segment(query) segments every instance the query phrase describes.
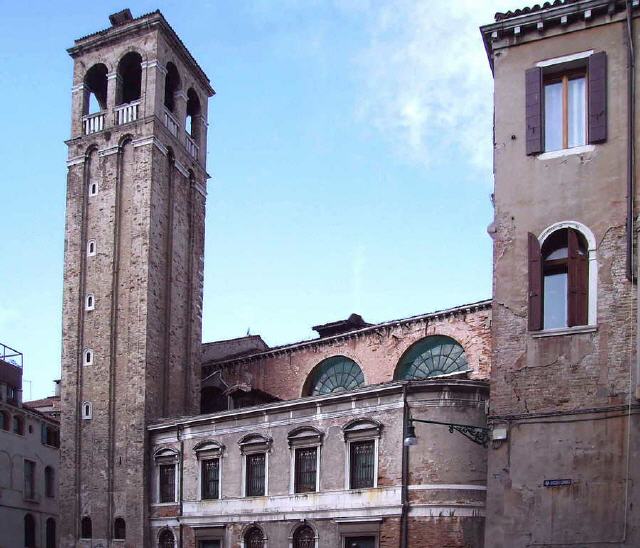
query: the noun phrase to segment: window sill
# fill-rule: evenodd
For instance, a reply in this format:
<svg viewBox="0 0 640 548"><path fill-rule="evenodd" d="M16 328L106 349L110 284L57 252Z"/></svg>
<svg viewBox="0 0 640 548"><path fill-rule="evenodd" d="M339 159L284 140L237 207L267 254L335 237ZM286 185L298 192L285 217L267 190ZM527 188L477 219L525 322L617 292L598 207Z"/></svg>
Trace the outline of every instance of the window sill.
<svg viewBox="0 0 640 548"><path fill-rule="evenodd" d="M581 154L589 152L593 152L595 149L595 145L585 145L571 148L552 151L542 153L537 156L537 159L541 160L545 160L568 156Z"/></svg>
<svg viewBox="0 0 640 548"><path fill-rule="evenodd" d="M570 335L579 334L592 333L597 331L597 325L587 325L585 326L578 326L566 328L562 328L550 329L533 332L530 333L533 339L541 338Z"/></svg>
<svg viewBox="0 0 640 548"><path fill-rule="evenodd" d="M153 503L150 505L153 507L162 507L175 506L179 504L177 501L172 501L174 502Z"/></svg>

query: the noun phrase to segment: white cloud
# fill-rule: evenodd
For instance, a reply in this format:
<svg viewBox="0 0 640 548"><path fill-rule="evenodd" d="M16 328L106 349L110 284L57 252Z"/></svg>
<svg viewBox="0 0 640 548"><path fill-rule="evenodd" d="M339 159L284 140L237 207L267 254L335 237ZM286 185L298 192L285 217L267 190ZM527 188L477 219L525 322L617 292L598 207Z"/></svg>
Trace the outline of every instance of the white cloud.
<svg viewBox="0 0 640 548"><path fill-rule="evenodd" d="M380 132L396 152L412 161L427 164L437 159L450 160L463 153L473 165L484 170L491 166L492 111L492 79L478 27L493 21L494 11L523 6L525 0L497 2L474 0L394 0L394 2L366 3L366 21L369 43L355 59L361 92L358 99L357 112L359 120ZM338 5L353 13L356 0L336 0Z"/></svg>

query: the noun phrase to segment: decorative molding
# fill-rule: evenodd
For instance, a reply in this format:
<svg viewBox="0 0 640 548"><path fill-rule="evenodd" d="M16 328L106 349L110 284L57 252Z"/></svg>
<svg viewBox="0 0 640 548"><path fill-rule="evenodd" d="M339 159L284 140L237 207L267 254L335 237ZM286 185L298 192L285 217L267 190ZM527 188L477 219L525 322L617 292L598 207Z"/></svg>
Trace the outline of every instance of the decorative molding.
<svg viewBox="0 0 640 548"><path fill-rule="evenodd" d="M594 50L587 50L589 51L580 52L573 54L549 59L541 61L535 64L538 67L547 67L562 64L581 59L585 59L591 56L594 52Z"/></svg>
<svg viewBox="0 0 640 548"><path fill-rule="evenodd" d="M146 145L153 144L165 157L168 153L168 148L160 141L154 136L150 136L134 140L132 143L135 148Z"/></svg>
<svg viewBox="0 0 640 548"><path fill-rule="evenodd" d="M188 101L188 98L185 92L181 89L174 93L174 98L179 99L183 99L184 101Z"/></svg>
<svg viewBox="0 0 640 548"><path fill-rule="evenodd" d="M108 155L117 154L120 150L120 146L118 145L113 145L113 146L98 150L98 156L101 157L110 156Z"/></svg>
<svg viewBox="0 0 640 548"><path fill-rule="evenodd" d="M409 491L432 490L469 490L486 491L487 489L486 485L462 484L413 484L408 486Z"/></svg>
<svg viewBox="0 0 640 548"><path fill-rule="evenodd" d="M67 167L70 167L75 165L82 164L85 162L85 157L86 156L82 155L81 156L77 156L69 158L66 163Z"/></svg>
<svg viewBox="0 0 640 548"><path fill-rule="evenodd" d="M107 80L116 80L120 77L119 76L117 72L107 73Z"/></svg>
<svg viewBox="0 0 640 548"><path fill-rule="evenodd" d="M199 193L204 197L206 198L207 194L206 188L202 185L201 184L196 182L194 185L194 187L198 193Z"/></svg>
<svg viewBox="0 0 640 548"><path fill-rule="evenodd" d="M71 88L72 93L75 93L79 91L83 91L85 88L84 82L76 85Z"/></svg>
<svg viewBox="0 0 640 548"><path fill-rule="evenodd" d="M187 168L182 163L177 160L176 159L174 165L178 172L186 178L190 177L189 176L189 173Z"/></svg>
<svg viewBox="0 0 640 548"><path fill-rule="evenodd" d="M167 72L166 68L162 65L159 63L157 59L153 59L153 60L144 61L140 64L142 69L146 69L157 68L161 73L166 74Z"/></svg>

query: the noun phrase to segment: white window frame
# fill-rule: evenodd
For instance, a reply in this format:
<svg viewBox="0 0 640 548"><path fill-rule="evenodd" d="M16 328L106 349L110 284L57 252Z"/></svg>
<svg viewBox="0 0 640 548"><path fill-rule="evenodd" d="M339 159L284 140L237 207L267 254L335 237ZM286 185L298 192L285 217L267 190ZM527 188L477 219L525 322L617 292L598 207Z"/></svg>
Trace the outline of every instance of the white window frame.
<svg viewBox="0 0 640 548"><path fill-rule="evenodd" d="M322 447L324 434L315 428L310 426L302 426L291 431L288 435L288 439L290 450L290 471L289 494L297 494L295 490L296 451L299 449L312 448L316 447L316 482L315 493L320 492L321 458Z"/></svg>
<svg viewBox="0 0 640 548"><path fill-rule="evenodd" d="M85 310L87 311L91 311L95 309L95 295L92 293L88 293L85 298Z"/></svg>
<svg viewBox="0 0 640 548"><path fill-rule="evenodd" d="M180 460L180 456L179 452L171 448L165 447L159 449L154 452L154 459L155 463L154 478L155 492L153 506L169 506L178 504L180 500L180 488L178 479ZM174 500L169 502L160 502L160 467L164 465L173 465L174 469ZM176 539L174 531L174 539Z"/></svg>
<svg viewBox="0 0 640 548"><path fill-rule="evenodd" d="M344 473L345 483L344 481L345 490L358 490L376 488L378 487L379 447L379 440L381 436L382 424L370 419L356 419L344 425L343 429L345 445ZM351 488L351 446L353 442L374 441L374 459L373 486L366 488Z"/></svg>
<svg viewBox="0 0 640 548"><path fill-rule="evenodd" d="M257 527L262 531L263 539L263 548L268 548L268 538L263 527L254 522L244 527L241 534L240 543L240 548L246 548L245 537L250 528Z"/></svg>
<svg viewBox="0 0 640 548"><path fill-rule="evenodd" d="M94 353L92 349L90 348L86 348L83 352L82 356L82 360L83 366L88 366L93 365L94 361ZM86 358L88 357L89 359Z"/></svg>
<svg viewBox="0 0 640 548"><path fill-rule="evenodd" d="M592 231L585 225L577 221L569 220L555 223L549 226L542 231L538 238L541 249L548 237L556 231L569 228L576 230L584 237L587 243L588 253L588 326L597 326L597 320L598 280L598 268L596 248L596 239Z"/></svg>
<svg viewBox="0 0 640 548"><path fill-rule="evenodd" d="M98 194L99 186L98 188L98 183L97 181L93 181L89 183L88 194L90 197L95 196Z"/></svg>
<svg viewBox="0 0 640 548"><path fill-rule="evenodd" d="M87 241L87 255L88 257L95 256L96 254L96 241L93 239ZM93 245L93 250L92 248Z"/></svg>
<svg viewBox="0 0 640 548"><path fill-rule="evenodd" d="M222 489L223 483L223 459L225 446L214 441L198 443L194 448L198 465L198 500L204 502L211 502L221 500L223 497ZM208 460L218 459L218 499L204 499L202 491L203 478L202 475L202 462ZM202 539L205 540L219 540L217 539Z"/></svg>
<svg viewBox="0 0 640 548"><path fill-rule="evenodd" d="M91 420L92 418L92 402L88 401L83 401L81 405L81 416L83 420Z"/></svg>

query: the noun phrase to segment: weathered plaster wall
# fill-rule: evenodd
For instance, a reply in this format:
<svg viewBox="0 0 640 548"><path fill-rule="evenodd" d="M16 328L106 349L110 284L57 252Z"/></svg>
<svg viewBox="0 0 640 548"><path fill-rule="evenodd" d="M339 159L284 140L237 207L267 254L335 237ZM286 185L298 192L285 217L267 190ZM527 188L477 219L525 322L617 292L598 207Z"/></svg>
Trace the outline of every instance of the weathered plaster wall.
<svg viewBox="0 0 640 548"><path fill-rule="evenodd" d="M620 15L614 23L606 16L587 22L581 14L576 23L541 34L534 31L521 39L507 38L495 47L495 177L493 355L491 374L491 413L494 423L508 427L508 441L495 443L489 452L487 547L514 548L528 546L603 545L638 546L640 540L635 509L639 501L633 480L639 471L632 456L628 473L627 456L637 445L637 417L624 417L624 406L633 402L634 324L636 311L635 288L625 279L626 149L626 59L625 28ZM583 153L547 159L525 154L525 70L543 60L590 50L608 53L608 140ZM586 332L541 337L527 329L528 271L527 232L539 235L545 228L562 221L579 221L595 234L598 270L597 325ZM544 479L572 479L571 487L544 488ZM590 414L574 414L591 409L600 410Z"/></svg>
<svg viewBox="0 0 640 548"><path fill-rule="evenodd" d="M379 536L380 547L397 546L400 533L403 421L403 383L368 388L356 393L313 397L162 423L150 428L151 454L159 449L172 448L182 455L182 522L188 526L221 527L228 546L238 547L240 533L251 523L258 523L266 533L272 546L286 546L294 525L306 520L318 531L319 548L340 547L340 536L363 520L371 520L359 525ZM418 444L409 450L409 533L416 546L427 548L482 546L486 473L486 450L441 425L417 425ZM475 381L434 381L413 384L408 389L407 404L412 416L447 422L485 425L486 384ZM378 463L377 488L348 490L346 483L347 452L343 428L355 419L374 419L383 425L378 444ZM287 435L300 426L311 426L324 433L320 461L320 487L318 493L292 494L291 455ZM268 458L268 490L266 497L243 497L242 492L242 460L238 441L251 432L261 434L273 439ZM200 470L194 447L204 441L213 441L223 446L220 500L200 501ZM180 534L175 525L181 506L151 504L151 512L154 535L167 526ZM184 540L194 538L187 528ZM191 539L184 546L196 548Z"/></svg>

